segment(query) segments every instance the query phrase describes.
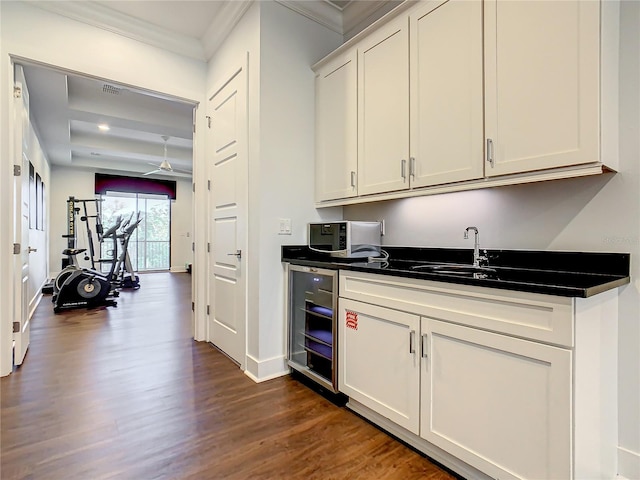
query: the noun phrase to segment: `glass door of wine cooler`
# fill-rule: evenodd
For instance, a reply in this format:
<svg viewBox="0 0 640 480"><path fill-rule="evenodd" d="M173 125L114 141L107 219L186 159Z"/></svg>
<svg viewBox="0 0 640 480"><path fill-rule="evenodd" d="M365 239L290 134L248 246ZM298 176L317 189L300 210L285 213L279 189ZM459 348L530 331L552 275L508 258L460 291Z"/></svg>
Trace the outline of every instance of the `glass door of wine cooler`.
<svg viewBox="0 0 640 480"><path fill-rule="evenodd" d="M336 332L337 288L337 271L304 266L289 265L289 356L289 365L293 368L333 391L337 393L337 353Z"/></svg>

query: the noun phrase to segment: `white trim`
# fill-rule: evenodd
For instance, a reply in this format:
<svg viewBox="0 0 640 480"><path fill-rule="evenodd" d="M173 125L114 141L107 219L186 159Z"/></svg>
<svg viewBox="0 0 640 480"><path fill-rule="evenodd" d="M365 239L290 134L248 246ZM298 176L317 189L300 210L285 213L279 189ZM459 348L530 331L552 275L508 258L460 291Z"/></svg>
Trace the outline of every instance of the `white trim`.
<svg viewBox="0 0 640 480"><path fill-rule="evenodd" d="M171 272L169 273L186 273L187 271L188 270L184 267L180 266L171 266L169 271Z"/></svg>
<svg viewBox="0 0 640 480"><path fill-rule="evenodd" d="M255 382L259 383L289 374L289 369L285 355L276 356L268 359L259 360L250 355L246 355L246 367L245 374Z"/></svg>
<svg viewBox="0 0 640 480"><path fill-rule="evenodd" d="M31 319L35 311L43 297L42 290L45 284L47 284L50 278L45 278L39 287L34 297L30 300L29 307L29 319Z"/></svg>
<svg viewBox="0 0 640 480"><path fill-rule="evenodd" d="M237 0L230 2L225 2L216 15L213 22L208 28L201 40L203 45L205 59L209 61L218 49L229 35L252 4L252 0Z"/></svg>
<svg viewBox="0 0 640 480"><path fill-rule="evenodd" d="M383 16L385 15L402 3L401 1L387 0L386 1L352 2L347 5L343 11L342 23L343 27L343 35L347 38L351 38ZM409 4L413 2L406 2Z"/></svg>
<svg viewBox="0 0 640 480"><path fill-rule="evenodd" d="M36 0L28 2L32 5L47 11L102 29L137 41L201 61L206 61L202 44L198 39L176 33L142 20L127 15L95 2L57 2Z"/></svg>
<svg viewBox="0 0 640 480"><path fill-rule="evenodd" d="M343 20L343 15L340 9L328 2L304 2L288 0L274 0L278 3L292 10L341 35L344 35Z"/></svg>
<svg viewBox="0 0 640 480"><path fill-rule="evenodd" d="M316 203L316 208L331 207L376 202L387 200L406 198L480 189L563 179L575 178L610 173L601 163L572 167L566 167L544 171L537 171L520 174L513 174L497 177L486 178L437 186L398 191L389 193L375 194Z"/></svg>
<svg viewBox="0 0 640 480"><path fill-rule="evenodd" d="M634 452L618 445L618 479L640 479L640 452Z"/></svg>
<svg viewBox="0 0 640 480"><path fill-rule="evenodd" d="M0 85L6 89L0 91L0 121L9 127L0 130L0 150L3 160L0 164L0 224L11 227L0 229L0 376L5 376L11 374L13 367L13 314L14 302L13 259L12 251L13 237L13 213L14 209L13 192L13 161L4 160L14 157L14 135L13 120L14 110L13 93L14 81L13 62L9 56L0 57L0 73L4 78L0 79Z"/></svg>
<svg viewBox="0 0 640 480"><path fill-rule="evenodd" d="M490 480L491 478L478 470L436 446L401 427L356 401L349 399L346 407L378 426L393 436L397 438L465 478L477 480Z"/></svg>

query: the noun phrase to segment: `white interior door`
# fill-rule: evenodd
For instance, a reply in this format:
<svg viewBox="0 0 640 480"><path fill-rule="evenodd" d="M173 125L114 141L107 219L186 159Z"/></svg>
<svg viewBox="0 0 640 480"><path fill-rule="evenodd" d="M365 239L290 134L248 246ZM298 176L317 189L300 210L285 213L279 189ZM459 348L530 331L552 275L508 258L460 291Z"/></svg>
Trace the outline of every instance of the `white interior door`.
<svg viewBox="0 0 640 480"><path fill-rule="evenodd" d="M20 246L14 257L14 313L13 317L14 357L14 365L21 365L28 349L30 336L29 301L29 253L31 249L29 245L29 161L26 154L28 150L26 144L29 138L29 98L22 66L15 65L15 91L14 100L15 104L14 113L15 136L14 151L15 159L13 164L21 166L21 174L14 177L14 243Z"/></svg>
<svg viewBox="0 0 640 480"><path fill-rule="evenodd" d="M210 208L210 258L209 293L210 303L208 336L210 341L244 368L246 347L246 209L247 187L247 154L246 67L242 66L234 72L211 98L208 107L210 119L210 143L208 155L210 166L211 183Z"/></svg>

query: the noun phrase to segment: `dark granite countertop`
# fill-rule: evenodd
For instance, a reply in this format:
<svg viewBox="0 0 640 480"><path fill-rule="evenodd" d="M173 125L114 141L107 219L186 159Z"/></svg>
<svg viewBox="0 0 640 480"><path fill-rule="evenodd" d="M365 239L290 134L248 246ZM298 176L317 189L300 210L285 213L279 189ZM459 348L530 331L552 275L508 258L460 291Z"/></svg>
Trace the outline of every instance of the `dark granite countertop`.
<svg viewBox="0 0 640 480"><path fill-rule="evenodd" d="M371 262L336 258L309 250L306 246L283 246L281 260L288 263L324 268L348 270L419 279L569 297L588 297L630 283L630 253L602 253L516 250L487 250L489 269L476 273L446 269L451 265L471 265L473 257L472 249L419 248L415 247L383 247L390 257L384 262ZM432 270L433 265L442 265L440 270Z"/></svg>

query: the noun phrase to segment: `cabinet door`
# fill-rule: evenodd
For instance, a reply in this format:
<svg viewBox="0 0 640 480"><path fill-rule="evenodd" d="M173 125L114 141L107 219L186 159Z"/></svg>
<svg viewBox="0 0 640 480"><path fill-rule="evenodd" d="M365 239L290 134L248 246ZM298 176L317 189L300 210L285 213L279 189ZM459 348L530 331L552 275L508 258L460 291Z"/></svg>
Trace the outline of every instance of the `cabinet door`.
<svg viewBox="0 0 640 480"><path fill-rule="evenodd" d="M422 387L421 436L455 456L495 478L540 479L569 479L572 473L571 448L572 416L571 411L571 351L563 349L435 320L422 318Z"/></svg>
<svg viewBox="0 0 640 480"><path fill-rule="evenodd" d="M486 135L487 161L492 160L486 169L487 176L491 176L599 161L599 2L578 0L568 1L536 1L486 0L484 4L485 12L485 80Z"/></svg>
<svg viewBox="0 0 640 480"><path fill-rule="evenodd" d="M412 170L411 187L419 187L481 178L484 172L483 141L483 102L482 3L474 1L452 0L439 6L437 2L428 2L417 7L410 14L411 88L411 144Z"/></svg>
<svg viewBox="0 0 640 480"><path fill-rule="evenodd" d="M319 70L316 77L316 201L322 201L352 197L357 195L357 63L357 52L353 50L337 58Z"/></svg>
<svg viewBox="0 0 640 480"><path fill-rule="evenodd" d="M358 163L358 190L361 195L405 189L409 186L408 172L409 166L409 68L408 35L408 19L404 17L391 22L367 37L358 47L358 119L359 158Z"/></svg>
<svg viewBox="0 0 640 480"><path fill-rule="evenodd" d="M419 422L419 388L420 382L419 355L416 351L420 322L419 316L341 298L339 302L338 333L339 355L338 359L339 371L339 390L355 400L415 434L418 434Z"/></svg>

